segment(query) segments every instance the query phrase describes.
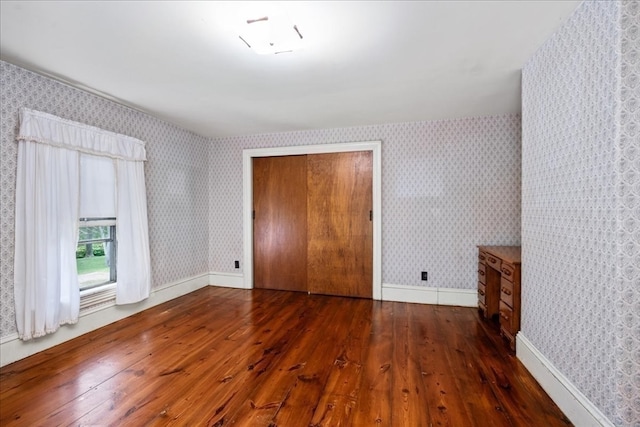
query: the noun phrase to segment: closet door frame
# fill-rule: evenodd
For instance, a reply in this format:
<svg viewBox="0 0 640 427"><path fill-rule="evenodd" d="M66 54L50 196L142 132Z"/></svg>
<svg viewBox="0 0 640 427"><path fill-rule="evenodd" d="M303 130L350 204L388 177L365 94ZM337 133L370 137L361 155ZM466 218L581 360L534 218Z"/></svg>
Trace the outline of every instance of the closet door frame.
<svg viewBox="0 0 640 427"><path fill-rule="evenodd" d="M358 151L372 151L373 160L372 184L373 216L373 252L372 299L377 300L382 300L382 288L381 223L381 141L360 142L281 147L250 149L243 150L243 260L244 288L253 289L253 221L252 217L253 203L253 158L261 157L349 152Z"/></svg>

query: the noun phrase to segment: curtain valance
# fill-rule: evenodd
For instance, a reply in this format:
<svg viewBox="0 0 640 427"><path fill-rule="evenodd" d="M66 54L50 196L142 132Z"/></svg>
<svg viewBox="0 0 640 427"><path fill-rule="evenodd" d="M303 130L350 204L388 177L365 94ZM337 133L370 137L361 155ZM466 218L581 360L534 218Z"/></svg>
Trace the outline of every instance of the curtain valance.
<svg viewBox="0 0 640 427"><path fill-rule="evenodd" d="M88 125L60 118L53 115L25 108L20 108L20 131L17 139L45 144L95 155L103 156L130 161L146 161L145 143L135 138L107 131Z"/></svg>

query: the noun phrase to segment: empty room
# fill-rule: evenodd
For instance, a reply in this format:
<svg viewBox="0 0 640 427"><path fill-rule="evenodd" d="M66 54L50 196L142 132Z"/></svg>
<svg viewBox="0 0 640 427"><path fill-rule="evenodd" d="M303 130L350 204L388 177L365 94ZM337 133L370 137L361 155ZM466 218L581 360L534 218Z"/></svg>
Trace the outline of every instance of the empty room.
<svg viewBox="0 0 640 427"><path fill-rule="evenodd" d="M455 426L640 426L640 0L481 1L295 1L285 2L203 1L0 1L0 425L7 426Z"/></svg>

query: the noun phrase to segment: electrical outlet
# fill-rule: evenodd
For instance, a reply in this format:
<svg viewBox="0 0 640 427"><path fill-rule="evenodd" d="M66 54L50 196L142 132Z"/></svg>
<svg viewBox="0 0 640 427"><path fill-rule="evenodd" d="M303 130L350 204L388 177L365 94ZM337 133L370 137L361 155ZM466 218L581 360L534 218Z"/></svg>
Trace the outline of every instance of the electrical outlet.
<svg viewBox="0 0 640 427"><path fill-rule="evenodd" d="M237 260L235 260L234 263L236 269L239 269L240 267L240 262Z"/></svg>
<svg viewBox="0 0 640 427"><path fill-rule="evenodd" d="M421 274L421 280L423 281L427 281L428 279L428 273L426 271L422 271Z"/></svg>

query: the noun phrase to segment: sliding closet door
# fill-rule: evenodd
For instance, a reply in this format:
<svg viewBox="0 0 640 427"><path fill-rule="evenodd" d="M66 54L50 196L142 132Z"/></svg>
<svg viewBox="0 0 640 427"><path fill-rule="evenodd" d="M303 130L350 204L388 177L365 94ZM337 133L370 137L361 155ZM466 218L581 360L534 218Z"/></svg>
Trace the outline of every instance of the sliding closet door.
<svg viewBox="0 0 640 427"><path fill-rule="evenodd" d="M342 153L316 154L307 156L307 195L308 239L307 255L308 259L308 288L311 293L363 297L372 298L372 267L373 227L370 215L372 208L372 152L368 151Z"/></svg>
<svg viewBox="0 0 640 427"><path fill-rule="evenodd" d="M254 267L254 287L261 288L300 291L307 291L307 165L306 156L284 156L278 157L253 158L253 167L254 241L253 245Z"/></svg>

